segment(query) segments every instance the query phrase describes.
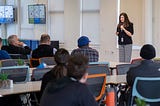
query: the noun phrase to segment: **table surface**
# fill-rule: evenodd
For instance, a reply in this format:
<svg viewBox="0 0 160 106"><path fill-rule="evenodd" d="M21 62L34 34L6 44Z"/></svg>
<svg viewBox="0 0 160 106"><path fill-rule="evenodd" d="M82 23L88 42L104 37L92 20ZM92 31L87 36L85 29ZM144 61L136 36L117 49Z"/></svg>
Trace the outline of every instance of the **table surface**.
<svg viewBox="0 0 160 106"><path fill-rule="evenodd" d="M13 88L7 89L0 89L0 96L2 96L14 94L18 94L31 92L35 92L40 91L41 81L32 81L34 82L30 82L15 84L13 84Z"/></svg>
<svg viewBox="0 0 160 106"><path fill-rule="evenodd" d="M41 81L32 81L34 82L30 82L18 84L13 84L13 88L7 89L0 89L0 96L10 95L13 94L19 94L31 92L35 92L40 91ZM110 83L115 83L126 82L126 75L110 75L112 76L107 76L107 83L112 82Z"/></svg>

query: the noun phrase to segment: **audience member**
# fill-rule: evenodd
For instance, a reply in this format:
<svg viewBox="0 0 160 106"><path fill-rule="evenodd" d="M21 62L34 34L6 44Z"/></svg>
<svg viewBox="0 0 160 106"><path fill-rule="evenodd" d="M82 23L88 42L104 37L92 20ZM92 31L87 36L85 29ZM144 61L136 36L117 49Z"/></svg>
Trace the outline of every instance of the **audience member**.
<svg viewBox="0 0 160 106"><path fill-rule="evenodd" d="M89 43L90 41L88 37L86 36L81 36L78 40L78 46L79 48L73 50L71 54L72 55L77 54L81 54L88 57L89 58L89 62L97 62L99 59L99 55L98 51L90 47L89 48Z"/></svg>
<svg viewBox="0 0 160 106"><path fill-rule="evenodd" d="M0 37L0 60L9 59L11 58L8 53L9 52L4 51L6 50L1 50L2 44L2 39Z"/></svg>
<svg viewBox="0 0 160 106"><path fill-rule="evenodd" d="M68 51L65 49L61 48L60 50L59 48L55 54L55 60L57 64L56 63L56 67L55 65L54 68L50 71L45 74L42 79L41 90L41 94L42 94L48 82L53 80L57 80L65 76L67 76L67 71L66 64L68 61L69 56L70 56Z"/></svg>
<svg viewBox="0 0 160 106"><path fill-rule="evenodd" d="M135 79L137 77L160 77L160 64L158 63L153 62L152 59L156 56L156 52L155 48L151 45L149 44L144 45L141 49L140 54L140 55L143 59L140 65L139 65L135 67L130 68L130 69L127 73L127 82L130 87L132 87ZM160 102L159 105L153 104L155 105L150 104L150 106L160 106Z"/></svg>
<svg viewBox="0 0 160 106"><path fill-rule="evenodd" d="M39 48L35 48L37 49L33 50L32 54L32 58L37 58L46 57L50 57L54 56L54 55L57 50L50 45L51 44L50 40L50 36L47 34L42 34L40 40L40 45L37 47Z"/></svg>
<svg viewBox="0 0 160 106"><path fill-rule="evenodd" d="M87 79L88 74L86 71L86 70L88 63L88 58L82 55L74 55L73 57L72 55L68 62L67 67L67 76L69 77L64 77L54 82L49 82L43 94L41 99L40 106L98 106L93 96L88 89L85 83Z"/></svg>
<svg viewBox="0 0 160 106"><path fill-rule="evenodd" d="M24 43L19 41L17 35L12 35L8 37L8 44L10 45L6 46L8 45L2 46L2 50L6 50L9 54L16 54L29 55L31 53L31 49L25 44Z"/></svg>

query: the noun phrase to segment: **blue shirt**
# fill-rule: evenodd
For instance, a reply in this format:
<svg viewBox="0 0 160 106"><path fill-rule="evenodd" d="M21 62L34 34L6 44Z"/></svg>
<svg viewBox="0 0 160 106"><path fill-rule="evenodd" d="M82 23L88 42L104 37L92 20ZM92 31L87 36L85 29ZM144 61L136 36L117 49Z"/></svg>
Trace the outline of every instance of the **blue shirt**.
<svg viewBox="0 0 160 106"><path fill-rule="evenodd" d="M0 50L0 60L7 59L11 59L11 58L8 53L9 52L7 52L4 50Z"/></svg>

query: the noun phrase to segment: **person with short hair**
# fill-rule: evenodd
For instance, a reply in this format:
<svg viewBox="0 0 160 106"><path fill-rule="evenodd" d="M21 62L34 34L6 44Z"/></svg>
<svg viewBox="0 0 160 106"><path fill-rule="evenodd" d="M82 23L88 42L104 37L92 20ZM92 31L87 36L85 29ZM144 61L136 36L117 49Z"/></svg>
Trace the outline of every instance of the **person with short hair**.
<svg viewBox="0 0 160 106"><path fill-rule="evenodd" d="M57 50L58 49L53 48L50 44L51 44L50 37L48 34L42 34L40 40L40 45L39 45L37 49L36 47L36 49L32 51L32 58L37 58L46 57L50 57L54 56L54 55Z"/></svg>
<svg viewBox="0 0 160 106"><path fill-rule="evenodd" d="M98 105L95 100L95 99L87 87L85 83L87 79L88 74L86 69L87 69L88 62L88 58L82 55L83 54L77 54L79 55L74 55L69 58L67 65L67 77L64 77L60 79L55 82L49 82L43 94L41 99L40 106L98 106Z"/></svg>
<svg viewBox="0 0 160 106"><path fill-rule="evenodd" d="M152 59L156 56L156 51L154 47L155 46L153 46L150 44L147 44L143 45L143 46L140 51L140 55L143 59L141 63L138 66L130 68L128 72L127 73L127 77L126 77L128 85L132 88L134 82L136 77L160 77L160 65L159 63L155 63ZM160 106L160 103L157 104L159 105L157 105L154 103L155 104L150 104L150 106L156 106ZM145 92L145 88L143 91ZM129 95L131 95L130 93Z"/></svg>
<svg viewBox="0 0 160 106"><path fill-rule="evenodd" d="M6 50L9 54L19 54L26 55L30 55L31 51L31 50L27 45L22 42L20 42L17 36L18 35L12 35L8 37L8 43L9 45L2 46L2 50Z"/></svg>
<svg viewBox="0 0 160 106"><path fill-rule="evenodd" d="M80 54L84 55L84 56L88 57L90 63L91 62L98 62L99 58L99 54L97 50L90 47L89 46L89 42L91 42L87 36L82 36L78 39L77 43L78 41L78 48L73 50L71 53L71 55Z"/></svg>
<svg viewBox="0 0 160 106"><path fill-rule="evenodd" d="M11 58L8 53L7 51L3 50L1 50L2 44L2 38L0 38L0 60L9 59Z"/></svg>

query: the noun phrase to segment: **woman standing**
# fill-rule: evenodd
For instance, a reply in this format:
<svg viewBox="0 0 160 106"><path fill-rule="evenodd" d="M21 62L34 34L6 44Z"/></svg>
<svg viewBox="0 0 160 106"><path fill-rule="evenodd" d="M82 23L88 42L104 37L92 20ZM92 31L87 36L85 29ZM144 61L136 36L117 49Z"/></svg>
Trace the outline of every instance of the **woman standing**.
<svg viewBox="0 0 160 106"><path fill-rule="evenodd" d="M116 33L118 37L119 51L119 61L122 62L130 62L131 58L132 50L132 36L134 32L133 23L129 21L128 15L125 13L121 13L119 17L119 24L117 25L117 29Z"/></svg>

